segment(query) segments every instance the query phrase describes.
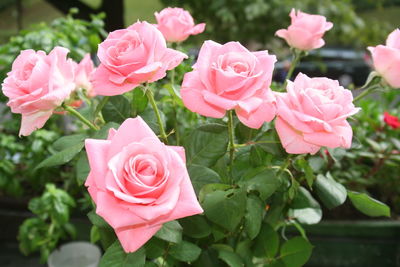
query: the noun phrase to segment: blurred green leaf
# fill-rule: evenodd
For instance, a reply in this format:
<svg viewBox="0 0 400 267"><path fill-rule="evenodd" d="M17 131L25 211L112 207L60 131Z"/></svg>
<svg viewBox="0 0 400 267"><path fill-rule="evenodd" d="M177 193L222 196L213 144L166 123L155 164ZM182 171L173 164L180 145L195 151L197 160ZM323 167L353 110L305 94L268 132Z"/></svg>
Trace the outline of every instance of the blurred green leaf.
<svg viewBox="0 0 400 267"><path fill-rule="evenodd" d="M382 216L390 217L390 208L385 204L377 200L372 198L366 194L352 191L347 191L349 197L354 206L355 207L360 211L365 214L369 216L375 217Z"/></svg>

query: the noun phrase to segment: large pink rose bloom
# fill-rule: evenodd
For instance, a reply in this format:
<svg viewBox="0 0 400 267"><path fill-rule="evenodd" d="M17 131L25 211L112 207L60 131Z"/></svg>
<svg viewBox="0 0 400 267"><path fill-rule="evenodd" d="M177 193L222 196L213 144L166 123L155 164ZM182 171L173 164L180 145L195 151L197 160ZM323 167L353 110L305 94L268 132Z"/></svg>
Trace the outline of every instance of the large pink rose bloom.
<svg viewBox="0 0 400 267"><path fill-rule="evenodd" d="M166 76L166 71L174 68L182 62L186 55L173 49L167 48L165 39L159 30L154 26L146 22L137 22L125 29L113 31L108 35L107 39L100 44L98 50L98 56L101 63L93 75L94 90L99 95L104 95L109 96L122 94L133 89L142 83L147 82L154 82Z"/></svg>
<svg viewBox="0 0 400 267"><path fill-rule="evenodd" d="M351 92L339 85L338 81L325 78L310 78L300 72L294 82L288 81L287 89L287 93L277 93L277 118L275 124L280 140L287 153L296 154L300 154L307 153L314 154L323 146L331 148L339 147L348 148L351 146L352 136L352 129L346 119L360 110L353 105L353 97Z"/></svg>
<svg viewBox="0 0 400 267"><path fill-rule="evenodd" d="M286 40L289 46L296 48L300 50L307 51L318 48L322 47L325 43L322 38L325 32L329 30L333 27L333 23L327 21L325 17L321 15L313 15L302 12L298 10L297 13L293 8L290 13L291 21L291 25L286 29L281 29L276 32L276 35Z"/></svg>
<svg viewBox="0 0 400 267"><path fill-rule="evenodd" d="M87 94L89 97L93 97L96 95L93 89L93 86L91 82L91 76L94 72L95 68L93 62L90 57L90 54L86 54L79 64L76 64L75 71L75 79L76 89L85 89Z"/></svg>
<svg viewBox="0 0 400 267"><path fill-rule="evenodd" d="M227 110L235 110L240 121L247 126L253 128L259 128L265 121L271 121L274 117L276 112L275 103L275 98L269 87L271 83L272 74L276 57L270 54L266 51L250 52L238 42L230 42L222 45L212 41L206 41L201 48L198 58L193 71L185 74L181 91L181 95L184 103L187 108L204 116L216 118L222 118Z"/></svg>
<svg viewBox="0 0 400 267"><path fill-rule="evenodd" d="M67 59L68 49L60 47L56 47L47 55L42 51L26 50L22 51L12 64L12 69L8 74L2 85L3 92L9 99L8 105L13 113L18 113L22 114L21 126L19 135L28 136L35 130L43 127L55 109L61 105L75 87L74 80L74 67L72 59Z"/></svg>
<svg viewBox="0 0 400 267"><path fill-rule="evenodd" d="M196 198L185 164L185 153L182 147L167 146L160 142L158 138L141 118L127 119L118 130L111 129L107 140L86 139L86 149L91 169L85 185L88 186L88 190L97 207L95 212L105 219L114 229L123 247L126 252L134 252L150 239L162 226L166 222L184 217L202 213L203 211Z"/></svg>
<svg viewBox="0 0 400 267"><path fill-rule="evenodd" d="M164 9L159 13L155 11L155 16L158 24L155 26L161 31L165 38L169 42L181 42L187 39L191 35L195 35L199 34L203 32L205 28L205 23L202 23L195 25L192 17L189 12L181 8L173 8L169 7Z"/></svg>
<svg viewBox="0 0 400 267"><path fill-rule="evenodd" d="M400 88L400 30L396 29L389 35L386 41L386 45L379 45L375 47L368 47L372 55L373 62L375 70L380 74L389 85L395 88Z"/></svg>

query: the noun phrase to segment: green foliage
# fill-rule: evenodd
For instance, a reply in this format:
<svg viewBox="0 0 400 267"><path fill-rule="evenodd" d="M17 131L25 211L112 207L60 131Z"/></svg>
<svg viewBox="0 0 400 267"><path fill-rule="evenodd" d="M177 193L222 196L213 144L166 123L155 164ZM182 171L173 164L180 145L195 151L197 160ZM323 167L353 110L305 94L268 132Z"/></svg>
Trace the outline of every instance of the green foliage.
<svg viewBox="0 0 400 267"><path fill-rule="evenodd" d="M41 261L45 262L49 254L56 246L60 239L75 237L76 231L73 225L69 222L70 216L70 209L76 205L74 199L65 191L61 189L57 189L53 184L46 184L46 190L41 197L33 198L29 203L29 209L37 216L26 220L24 222L20 227L18 237L20 244L20 250L26 255L39 250L41 254Z"/></svg>
<svg viewBox="0 0 400 267"><path fill-rule="evenodd" d="M349 191L348 194L351 201L355 207L363 213L369 216L375 217L379 216L383 216L390 217L390 209L388 206L381 202L372 198L369 196L363 193L361 193Z"/></svg>

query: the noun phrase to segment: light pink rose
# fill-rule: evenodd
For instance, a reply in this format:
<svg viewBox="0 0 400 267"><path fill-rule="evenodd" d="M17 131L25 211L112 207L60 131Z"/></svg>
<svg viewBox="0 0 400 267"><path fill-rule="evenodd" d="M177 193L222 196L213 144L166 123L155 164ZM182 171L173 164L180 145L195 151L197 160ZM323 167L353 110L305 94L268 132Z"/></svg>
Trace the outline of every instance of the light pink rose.
<svg viewBox="0 0 400 267"><path fill-rule="evenodd" d="M276 32L276 35L286 40L289 46L296 48L300 50L306 51L322 47L325 43L322 38L325 32L329 30L333 27L333 23L327 21L325 16L319 15L313 15L301 12L298 9L297 13L293 8L290 13L291 21L291 25L286 29L281 29Z"/></svg>
<svg viewBox="0 0 400 267"><path fill-rule="evenodd" d="M314 154L323 146L331 148L341 147L348 148L351 146L352 136L352 129L346 119L360 110L352 105L353 97L351 92L339 85L339 81L326 78L311 78L299 72L294 82L288 80L287 93L277 93L277 118L275 124L281 142L287 153L296 154L310 153Z"/></svg>
<svg viewBox="0 0 400 267"><path fill-rule="evenodd" d="M91 76L93 73L95 69L94 65L90 57L90 54L86 54L84 58L81 60L79 64L76 64L75 71L75 79L76 89L85 89L89 97L93 97L97 95L96 94L93 89L93 86L91 82Z"/></svg>
<svg viewBox="0 0 400 267"><path fill-rule="evenodd" d="M386 45L379 45L375 47L368 47L372 55L373 62L375 70L378 72L389 85L395 88L400 88L400 30L396 29L389 35L386 41Z"/></svg>
<svg viewBox="0 0 400 267"><path fill-rule="evenodd" d="M142 83L147 82L154 82L166 76L166 71L174 68L182 62L186 55L173 49L167 48L165 39L159 30L154 26L146 22L137 22L125 29L113 31L108 35L107 39L100 44L98 50L98 56L101 63L93 75L93 83L95 92L99 95L104 95L109 96L122 94L133 89Z"/></svg>
<svg viewBox="0 0 400 267"><path fill-rule="evenodd" d="M185 74L181 91L181 95L184 103L187 108L192 111L208 117L219 118L223 117L226 111L234 109L240 121L247 126L253 128L259 128L265 122L270 121L274 118L276 109L275 104L275 98L269 87L271 83L272 74L276 57L270 54L266 51L250 52L238 42L230 42L222 45L212 41L206 41L201 48L197 62L193 67L193 71Z"/></svg>
<svg viewBox="0 0 400 267"><path fill-rule="evenodd" d="M155 11L155 16L158 24L155 26L161 31L165 38L169 42L181 42L187 39L191 35L195 35L199 34L203 32L205 28L205 23L202 23L195 25L192 17L189 12L181 8L173 8L169 7L164 9L159 13Z"/></svg>
<svg viewBox="0 0 400 267"><path fill-rule="evenodd" d="M107 140L86 139L86 149L91 169L85 185L96 205L96 213L105 219L114 229L123 247L126 252L134 252L150 239L161 227L163 223L180 218L202 213L203 211L196 198L185 164L185 155L183 147L167 146L160 142L158 138L141 118L127 119L117 130L111 129Z"/></svg>
<svg viewBox="0 0 400 267"><path fill-rule="evenodd" d="M67 59L68 49L60 47L56 47L47 55L42 51L26 50L22 51L12 64L12 69L8 74L2 85L3 92L9 99L8 105L13 113L18 113L22 114L21 126L19 135L29 136L35 130L43 127L45 123L53 113L53 110L60 106L66 98L68 98L75 86L74 81L74 67L72 59Z"/></svg>

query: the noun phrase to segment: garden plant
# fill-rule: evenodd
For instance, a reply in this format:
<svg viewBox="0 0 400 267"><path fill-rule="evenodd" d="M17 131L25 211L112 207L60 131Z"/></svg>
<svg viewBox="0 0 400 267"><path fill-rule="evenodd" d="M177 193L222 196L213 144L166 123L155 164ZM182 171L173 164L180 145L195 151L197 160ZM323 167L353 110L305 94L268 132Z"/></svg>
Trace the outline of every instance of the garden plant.
<svg viewBox="0 0 400 267"><path fill-rule="evenodd" d="M319 223L322 217L322 205L329 209L342 205L348 197L356 209L369 216L391 216L388 206L365 193L368 186L354 186L352 178L375 174L388 166L398 165L400 145L396 133L377 132L375 136L368 135L376 125L370 120L362 120L364 110L377 110L374 116L381 116L385 110L377 107L372 100L363 100L368 94L377 93L391 103L395 97L393 90L399 87L400 30L396 29L388 36L386 44L370 48L374 69L356 96L337 81L322 77L310 77L301 73L292 78L296 64L312 50L325 46L324 34L336 26L323 16L305 13L294 9L290 12L291 23L274 34L286 41L293 56L284 84L274 83L272 79L276 57L272 51L250 51L240 43L232 41L222 44L207 39L202 45L197 57L188 56L183 42L191 35L201 34L207 26L203 23L196 24L189 12L180 8L167 8L155 14L157 25L139 21L126 28L104 35L99 18L78 28L92 33L83 45L79 42L70 46L57 43L45 51L23 46L2 83L2 91L12 112L21 115L19 134L49 147L46 155L33 165L32 176L44 169L66 173L57 180L47 179L43 194L29 201L29 209L38 216L29 219L21 226L19 236L22 251L27 254L39 250L44 261L61 240L75 235L75 228L70 222L71 209L79 204L82 210L89 209L88 217L92 224L90 240L101 245L104 251L100 266L284 266L291 267L304 266L314 249L302 225ZM67 121L69 136L55 126L56 132L52 135L42 128L54 118L74 118L74 122ZM13 173L13 155L6 154L0 168ZM17 152L25 150L11 134L0 139L11 138L14 146L8 150ZM386 113L385 119L392 128L400 128L400 122ZM96 64L90 54L102 35L106 39L98 45ZM60 178L70 181L64 189L56 188ZM364 137L353 140L352 124L357 125L356 134ZM361 143L371 144L371 151L362 149ZM383 139L397 140L388 144L379 142ZM58 34L72 34L68 27ZM368 174L368 167L372 162L374 173ZM396 197L387 201L399 204ZM87 45L82 51L73 48ZM285 232L290 227L297 231Z"/></svg>

